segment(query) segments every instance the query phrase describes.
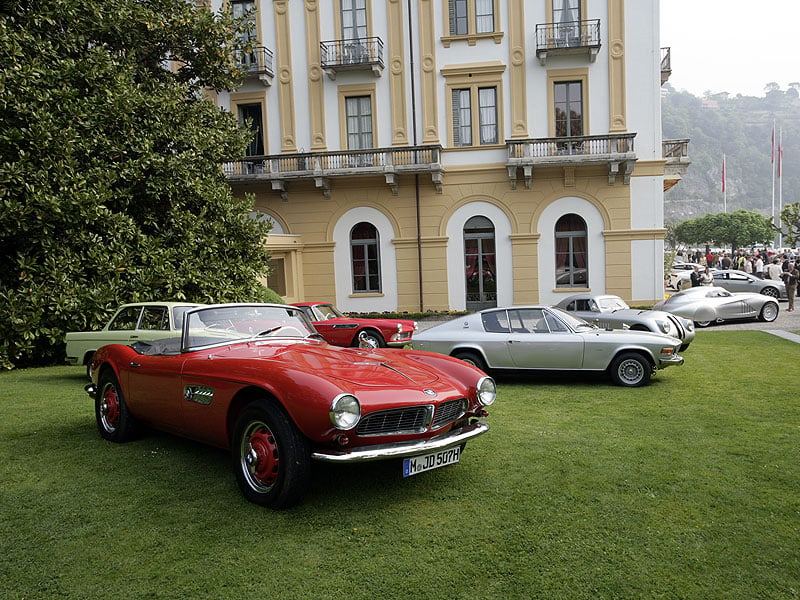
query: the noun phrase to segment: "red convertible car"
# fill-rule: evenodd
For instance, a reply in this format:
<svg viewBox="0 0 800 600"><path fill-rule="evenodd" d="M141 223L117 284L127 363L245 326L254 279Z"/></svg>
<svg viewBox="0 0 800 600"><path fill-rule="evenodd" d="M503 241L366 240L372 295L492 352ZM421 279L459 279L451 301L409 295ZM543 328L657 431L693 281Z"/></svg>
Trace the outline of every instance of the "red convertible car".
<svg viewBox="0 0 800 600"><path fill-rule="evenodd" d="M311 461L358 462L386 459L402 459L404 477L458 462L466 442L488 430L485 407L495 402L495 382L478 369L457 359L426 352L333 347L321 340L299 307L263 304L229 304L197 307L186 312L180 337L126 345L110 344L96 350L92 364L93 382L86 388L95 403L96 421L101 437L114 442L129 441L142 424L230 450L236 479L244 496L252 502L276 509L298 503L309 480Z"/></svg>
<svg viewBox="0 0 800 600"><path fill-rule="evenodd" d="M370 346L375 348L392 347L401 347L411 342L412 335L417 329L417 323L411 320L393 319L351 318L344 315L334 306L329 303L318 303L310 302L292 304L301 308L312 322L317 330L328 343L343 347Z"/></svg>

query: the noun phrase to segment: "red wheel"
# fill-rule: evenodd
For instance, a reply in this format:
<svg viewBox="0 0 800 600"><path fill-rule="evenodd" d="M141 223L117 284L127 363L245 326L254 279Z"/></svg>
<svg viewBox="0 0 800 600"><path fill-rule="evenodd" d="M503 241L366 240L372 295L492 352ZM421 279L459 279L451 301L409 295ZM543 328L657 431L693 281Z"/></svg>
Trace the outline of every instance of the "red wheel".
<svg viewBox="0 0 800 600"><path fill-rule="evenodd" d="M255 421L250 423L243 433L245 446L242 450L242 457L246 464L246 470L245 475L250 486L263 492L269 491L273 486L278 478L280 463L280 458L275 438L268 426L261 422Z"/></svg>
<svg viewBox="0 0 800 600"><path fill-rule="evenodd" d="M307 486L310 475L310 449L308 443L281 407L270 401L263 399L248 405L237 418L232 441L232 461L238 484L244 496L251 502L276 509L288 507L299 501Z"/></svg>
<svg viewBox="0 0 800 600"><path fill-rule="evenodd" d="M111 369L106 369L99 378L99 392L96 397L95 404L96 421L100 435L105 439L116 442L126 442L134 437L137 430L137 423L128 411L123 394L117 379Z"/></svg>

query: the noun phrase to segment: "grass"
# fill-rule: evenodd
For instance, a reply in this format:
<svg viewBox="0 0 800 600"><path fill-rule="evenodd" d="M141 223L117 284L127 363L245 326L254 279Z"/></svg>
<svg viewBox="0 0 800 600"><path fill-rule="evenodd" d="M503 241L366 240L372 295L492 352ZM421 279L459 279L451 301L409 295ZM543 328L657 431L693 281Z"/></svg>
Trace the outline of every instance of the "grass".
<svg viewBox="0 0 800 600"><path fill-rule="evenodd" d="M100 440L79 367L57 367L0 373L0 598L325 598L800 598L800 392L797 375L800 346L757 331L702 331L686 354L687 364L660 372L648 388L620 389L597 377L520 378L500 380L499 400L490 413L491 432L469 444L460 464L402 480L397 462L348 467L316 465L314 482L302 506L276 513L245 502L237 491L226 453L156 432L124 446Z"/></svg>

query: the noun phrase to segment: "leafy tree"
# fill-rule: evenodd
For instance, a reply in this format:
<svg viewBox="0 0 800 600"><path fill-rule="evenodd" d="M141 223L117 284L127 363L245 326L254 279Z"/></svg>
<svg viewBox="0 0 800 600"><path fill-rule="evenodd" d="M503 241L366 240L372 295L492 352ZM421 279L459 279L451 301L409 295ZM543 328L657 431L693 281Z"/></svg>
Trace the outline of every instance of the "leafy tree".
<svg viewBox="0 0 800 600"><path fill-rule="evenodd" d="M774 235L771 219L754 212L741 210L730 213L724 213L712 214L678 223L674 229L674 236L677 241L691 245L715 245L723 247L729 246L734 250L741 246L763 243L767 243L773 239Z"/></svg>
<svg viewBox="0 0 800 600"><path fill-rule="evenodd" d="M234 90L243 76L228 58L238 48L238 24L229 14L215 13L182 0L43 0L0 7L0 188L0 365L8 368L63 360L63 333L99 326L118 304L131 301L183 299L200 302L256 299L266 290L258 281L266 272L267 255L263 242L270 226L248 217L252 202L233 197L219 164L243 156L250 133L238 126L235 117L202 97L202 89Z"/></svg>
<svg viewBox="0 0 800 600"><path fill-rule="evenodd" d="M785 205L781 213L781 221L782 225L786 230L784 237L784 244L793 247L800 246L800 202Z"/></svg>

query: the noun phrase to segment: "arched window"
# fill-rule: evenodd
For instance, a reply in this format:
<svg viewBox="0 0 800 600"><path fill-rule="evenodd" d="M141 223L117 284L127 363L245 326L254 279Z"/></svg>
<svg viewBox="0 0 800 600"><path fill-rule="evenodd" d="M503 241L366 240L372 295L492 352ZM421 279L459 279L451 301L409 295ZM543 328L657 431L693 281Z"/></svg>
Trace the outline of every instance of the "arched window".
<svg viewBox="0 0 800 600"><path fill-rule="evenodd" d="M353 279L353 293L381 292L381 282L379 248L379 238L377 229L371 224L366 222L362 222L355 225L352 229L350 235L351 260Z"/></svg>
<svg viewBox="0 0 800 600"><path fill-rule="evenodd" d="M588 259L587 252L587 229L585 221L578 214L568 214L563 216L556 222L555 235L556 287L585 287L588 281L587 272Z"/></svg>
<svg viewBox="0 0 800 600"><path fill-rule="evenodd" d="M466 283L466 304L467 310L479 310L497 306L497 278L495 240L495 229L493 223L487 218L483 216L474 216L468 220L464 226L465 271Z"/></svg>

